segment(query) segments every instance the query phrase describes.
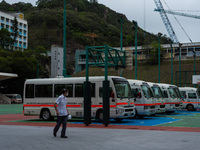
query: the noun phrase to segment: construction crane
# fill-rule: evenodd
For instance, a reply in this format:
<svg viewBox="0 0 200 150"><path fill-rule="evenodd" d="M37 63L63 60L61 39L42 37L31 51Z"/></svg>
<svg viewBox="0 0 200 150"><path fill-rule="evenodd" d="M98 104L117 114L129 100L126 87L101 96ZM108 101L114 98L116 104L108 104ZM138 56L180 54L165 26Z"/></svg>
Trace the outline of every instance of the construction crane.
<svg viewBox="0 0 200 150"><path fill-rule="evenodd" d="M171 40L174 42L172 43L179 43L178 39L169 20L167 15L162 4L160 0L154 0L154 1L156 5L158 11L159 9L159 12L161 16L163 22L166 28Z"/></svg>
<svg viewBox="0 0 200 150"><path fill-rule="evenodd" d="M158 8L154 10L157 11L160 13L160 14L163 21L165 25L171 40L175 43L179 43L175 33L172 27L166 14L167 13L169 14L182 16L187 17L198 19L200 19L200 16L196 15L195 15L184 13L177 12L169 10L164 10L163 6L160 0L154 0L155 3L157 7ZM174 17L178 23L181 27L184 32L191 42L192 42L192 41L180 23L176 17L174 15Z"/></svg>
<svg viewBox="0 0 200 150"><path fill-rule="evenodd" d="M200 19L200 16L196 15L189 14L185 13L177 12L169 10L164 10L166 13L176 15L188 17L198 19ZM158 9L153 10L156 11L160 12L162 10Z"/></svg>

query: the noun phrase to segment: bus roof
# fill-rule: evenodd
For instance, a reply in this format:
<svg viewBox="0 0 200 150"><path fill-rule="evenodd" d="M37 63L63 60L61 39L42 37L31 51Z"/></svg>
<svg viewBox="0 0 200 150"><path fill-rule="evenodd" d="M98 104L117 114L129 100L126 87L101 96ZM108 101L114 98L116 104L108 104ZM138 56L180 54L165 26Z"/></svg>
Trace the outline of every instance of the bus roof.
<svg viewBox="0 0 200 150"><path fill-rule="evenodd" d="M158 85L163 88L167 88L171 87L174 88L178 86L169 84L161 83L155 83Z"/></svg>
<svg viewBox="0 0 200 150"><path fill-rule="evenodd" d="M145 81L139 80L127 79L130 85L138 85L147 84L147 82Z"/></svg>
<svg viewBox="0 0 200 150"><path fill-rule="evenodd" d="M58 83L62 84L64 82L73 83L77 82L75 83L82 83L86 81L86 77L74 77L66 78L62 77L59 77L55 78L49 78L33 79L28 79L24 82L27 84L34 84L32 83L37 84L35 83L42 84L54 83ZM105 79L105 77L103 76L95 76L93 77L89 77L89 81L104 81ZM111 80L113 78L117 78L126 80L125 78L117 76L108 76L108 80Z"/></svg>
<svg viewBox="0 0 200 150"><path fill-rule="evenodd" d="M191 87L179 87L179 90L182 91L197 91L197 88Z"/></svg>

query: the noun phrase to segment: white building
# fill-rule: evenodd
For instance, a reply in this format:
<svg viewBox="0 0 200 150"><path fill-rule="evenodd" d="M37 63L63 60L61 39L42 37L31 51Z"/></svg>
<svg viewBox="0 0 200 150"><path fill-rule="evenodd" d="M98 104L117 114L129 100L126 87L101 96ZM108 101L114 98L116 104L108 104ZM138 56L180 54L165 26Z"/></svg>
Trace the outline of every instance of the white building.
<svg viewBox="0 0 200 150"><path fill-rule="evenodd" d="M53 78L57 76L63 76L63 47L59 47L54 45L51 47L51 53L49 53L49 55L51 58L51 77Z"/></svg>
<svg viewBox="0 0 200 150"><path fill-rule="evenodd" d="M24 20L24 15L21 13L17 13L11 14L5 13L0 11L0 29L5 28L12 33L13 31L13 22L15 17L17 18L18 24L18 32L19 34L17 38L16 37L16 42L14 44L14 51L15 49L19 50L23 50L28 48L28 24L26 20Z"/></svg>

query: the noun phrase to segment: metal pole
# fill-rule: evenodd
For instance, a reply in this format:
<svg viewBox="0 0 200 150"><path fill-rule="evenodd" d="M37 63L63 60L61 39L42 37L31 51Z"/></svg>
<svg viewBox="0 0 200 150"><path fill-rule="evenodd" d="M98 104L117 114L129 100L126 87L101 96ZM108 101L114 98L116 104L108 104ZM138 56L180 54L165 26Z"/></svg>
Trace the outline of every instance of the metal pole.
<svg viewBox="0 0 200 150"><path fill-rule="evenodd" d="M136 21L134 22L135 24L135 78L137 81L137 27L138 25Z"/></svg>
<svg viewBox="0 0 200 150"><path fill-rule="evenodd" d="M196 51L195 50L193 51L194 55L194 75L196 75L196 60L195 62L196 55ZM193 86L196 88L196 85Z"/></svg>
<svg viewBox="0 0 200 150"><path fill-rule="evenodd" d="M179 87L181 87L181 45L183 44L179 43Z"/></svg>
<svg viewBox="0 0 200 150"><path fill-rule="evenodd" d="M67 76L66 69L66 0L64 0L64 5L63 20L63 76L66 77Z"/></svg>
<svg viewBox="0 0 200 150"><path fill-rule="evenodd" d="M171 52L171 85L173 85L173 53L172 40L170 38L170 42Z"/></svg>
<svg viewBox="0 0 200 150"><path fill-rule="evenodd" d="M84 83L84 123L86 126L90 126L88 125L91 124L91 82L89 82L89 60L88 60L89 58L88 53L89 49L87 45L86 47L86 81Z"/></svg>
<svg viewBox="0 0 200 150"><path fill-rule="evenodd" d="M39 62L38 60L37 67L37 78L39 78Z"/></svg>
<svg viewBox="0 0 200 150"><path fill-rule="evenodd" d="M121 29L120 38L120 42L121 52L123 49L123 15L120 15L120 19Z"/></svg>
<svg viewBox="0 0 200 150"><path fill-rule="evenodd" d="M89 49L87 45L86 47L86 82L90 81L89 80L89 63L88 65L89 61L89 59L88 61L89 57L88 54L89 56L89 51L88 53Z"/></svg>
<svg viewBox="0 0 200 150"><path fill-rule="evenodd" d="M108 48L106 44L105 47L105 80L103 82L103 123L105 126L109 126L108 125L110 122L110 106L109 95L110 97L109 92L110 94L109 89L108 73Z"/></svg>
<svg viewBox="0 0 200 150"><path fill-rule="evenodd" d="M160 37L163 35L160 33L158 33L158 41L159 45L158 50L158 83L160 83Z"/></svg>

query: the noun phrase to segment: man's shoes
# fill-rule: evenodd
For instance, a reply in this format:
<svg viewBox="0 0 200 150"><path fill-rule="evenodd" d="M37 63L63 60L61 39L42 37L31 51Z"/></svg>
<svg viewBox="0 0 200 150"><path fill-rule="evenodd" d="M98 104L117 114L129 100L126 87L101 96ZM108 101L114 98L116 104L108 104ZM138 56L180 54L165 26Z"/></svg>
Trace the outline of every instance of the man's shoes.
<svg viewBox="0 0 200 150"><path fill-rule="evenodd" d="M56 137L56 133L54 131L53 133L54 137Z"/></svg>
<svg viewBox="0 0 200 150"><path fill-rule="evenodd" d="M68 138L68 136L61 136L61 138Z"/></svg>

